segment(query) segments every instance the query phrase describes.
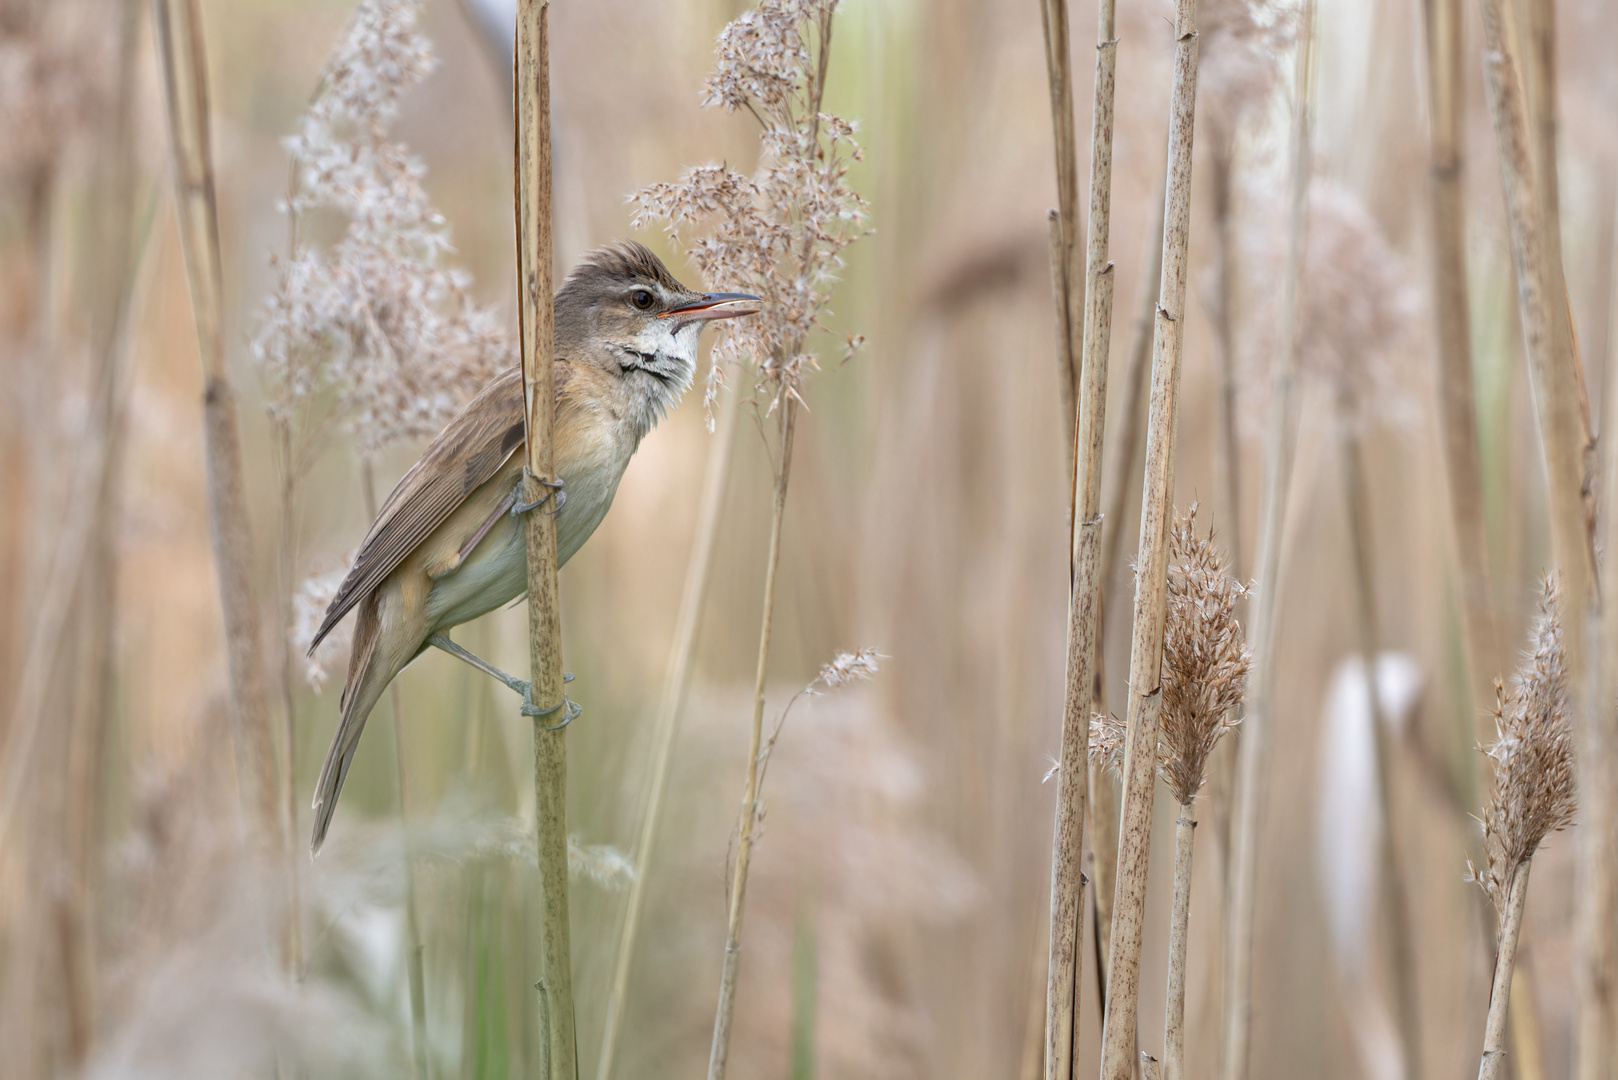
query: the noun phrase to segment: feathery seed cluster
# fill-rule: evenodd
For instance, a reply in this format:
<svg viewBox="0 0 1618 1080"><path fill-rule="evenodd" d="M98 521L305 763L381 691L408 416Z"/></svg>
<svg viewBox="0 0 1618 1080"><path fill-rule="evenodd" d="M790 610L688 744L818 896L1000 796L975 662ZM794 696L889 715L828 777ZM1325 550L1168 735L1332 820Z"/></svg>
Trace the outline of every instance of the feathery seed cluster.
<svg viewBox="0 0 1618 1080"><path fill-rule="evenodd" d="M847 170L861 155L851 122L821 111L835 0L766 0L725 27L718 42L716 66L707 83L704 105L751 112L762 126L759 165L751 177L722 164L693 168L680 183L654 184L631 197L637 229L657 219L666 222L672 237L712 221L711 231L690 241L691 254L711 287L753 292L767 301L759 316L724 324L716 345L704 402L711 406L724 377L724 364L752 361L759 386L770 385L772 407L784 395L795 395L806 366L816 366L804 343L820 319L842 261L839 252L862 234L868 204L847 184Z"/></svg>
<svg viewBox="0 0 1618 1080"><path fill-rule="evenodd" d="M444 264L450 249L447 226L422 187L424 164L388 137L404 93L429 75L434 63L428 40L414 32L419 0L364 0L330 59L318 93L287 144L295 165L294 190L285 209L293 219L293 246L288 258L275 260L280 278L252 345L268 384L272 417L288 426L305 419L304 409L325 387L336 391L336 415L351 428L362 456L393 442L434 436L484 382L516 360L511 341L494 313L471 302L469 276ZM334 211L347 222L342 238L325 250L298 240L299 218L314 210Z"/></svg>
<svg viewBox="0 0 1618 1080"><path fill-rule="evenodd" d="M1530 859L1546 836L1571 824L1576 805L1574 747L1568 697L1568 676L1561 622L1559 581L1553 574L1545 580L1529 648L1509 686L1497 678L1495 715L1498 737L1484 752L1491 759L1495 783L1483 817L1487 867L1481 874L1469 862L1470 878L1482 886L1498 909L1504 909L1513 874L1520 865Z"/></svg>

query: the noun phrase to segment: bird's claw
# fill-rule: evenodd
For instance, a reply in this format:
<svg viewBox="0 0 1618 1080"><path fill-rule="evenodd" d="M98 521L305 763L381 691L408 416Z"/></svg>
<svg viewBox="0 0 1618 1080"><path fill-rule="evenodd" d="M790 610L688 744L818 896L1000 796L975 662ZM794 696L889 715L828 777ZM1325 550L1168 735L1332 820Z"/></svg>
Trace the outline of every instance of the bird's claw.
<svg viewBox="0 0 1618 1080"><path fill-rule="evenodd" d="M564 710L561 722L553 726L544 726L543 731L558 731L567 726L582 713L582 705L573 701L564 694L561 701L550 707L541 709L532 699L532 685L528 680L512 679L511 687L522 694L521 715L538 718L553 714L559 710ZM565 673L563 677L564 684L573 681L574 677L573 673Z"/></svg>
<svg viewBox="0 0 1618 1080"><path fill-rule="evenodd" d="M535 478L538 484L552 490L537 500L531 502L515 501L509 512L515 517L520 516L539 508L549 500L554 500L554 506L550 513L553 517L565 506L566 496L561 479ZM525 468L524 473L525 479L533 476Z"/></svg>

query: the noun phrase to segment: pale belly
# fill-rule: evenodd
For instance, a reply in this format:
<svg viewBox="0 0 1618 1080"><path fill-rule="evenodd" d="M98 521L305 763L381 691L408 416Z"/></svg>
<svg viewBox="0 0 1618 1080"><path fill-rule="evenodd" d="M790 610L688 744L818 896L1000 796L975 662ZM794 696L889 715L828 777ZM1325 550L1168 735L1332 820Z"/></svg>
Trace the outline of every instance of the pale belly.
<svg viewBox="0 0 1618 1080"><path fill-rule="evenodd" d="M434 632L465 623L507 604L527 593L526 535L520 521L507 514L495 524L457 569L434 582L428 594L426 606L429 624ZM562 511L557 516L558 566L564 565L581 547L605 517L622 476L623 466L611 461L606 468L574 471L572 477L564 473L567 494ZM489 484L504 487L514 486L521 469L504 472ZM534 513L548 512L549 503Z"/></svg>

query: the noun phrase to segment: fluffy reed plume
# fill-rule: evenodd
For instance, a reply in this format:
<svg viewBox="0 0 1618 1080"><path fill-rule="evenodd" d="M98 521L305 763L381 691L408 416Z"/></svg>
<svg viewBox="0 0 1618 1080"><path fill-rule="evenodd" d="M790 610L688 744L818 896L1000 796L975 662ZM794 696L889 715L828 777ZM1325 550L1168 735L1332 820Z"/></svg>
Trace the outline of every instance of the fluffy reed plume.
<svg viewBox="0 0 1618 1080"><path fill-rule="evenodd" d="M738 825L738 844L729 897L726 947L709 1064L710 1080L724 1077L729 1046L748 872L760 808L759 787L767 754L763 742L765 695L783 519L802 380L818 364L807 346L810 332L819 325L842 261L839 252L861 234L867 204L847 183L847 171L860 154L851 122L822 111L836 0L764 0L757 9L742 14L721 32L703 104L748 112L760 123L760 164L751 177L719 164L693 169L681 183L650 186L632 198L636 226L662 219L674 237L711 221L712 228L689 245L705 280L715 287L753 292L766 300L760 316L726 328L715 345L706 401L711 406L727 363L750 363L756 397L768 399L767 412L778 419L771 537L767 561L746 785Z"/></svg>
<svg viewBox="0 0 1618 1080"><path fill-rule="evenodd" d="M1569 669L1560 611L1561 597L1559 578L1553 574L1544 583L1530 648L1509 687L1496 679L1496 741L1484 751L1491 761L1495 784L1482 818L1487 865L1481 870L1468 863L1469 879L1477 882L1492 900L1500 916L1497 959L1478 1080L1499 1076L1504 1066L1507 1006L1522 921L1531 859L1546 836L1571 824L1576 805L1574 754L1569 701Z"/></svg>
<svg viewBox="0 0 1618 1080"><path fill-rule="evenodd" d="M0 5L0 127L7 135L0 147L0 189L21 188L31 200L47 193L37 189L67 151L101 129L116 90L118 20L108 17L103 5L75 0L5 0Z"/></svg>
<svg viewBox="0 0 1618 1080"><path fill-rule="evenodd" d="M1167 582L1167 611L1163 649L1161 737L1164 781L1187 812L1205 780L1208 759L1219 739L1239 723L1234 711L1243 698L1251 655L1235 613L1248 589L1231 575L1226 554L1215 545L1212 531L1204 538L1196 534L1197 503L1176 521L1170 535L1170 560Z"/></svg>
<svg viewBox="0 0 1618 1080"><path fill-rule="evenodd" d="M1251 656L1235 612L1249 590L1229 573L1227 555L1214 544L1213 534L1200 538L1195 529L1196 504L1177 519L1170 532L1161 679L1161 711L1156 766L1178 804L1165 1023L1164 1077L1176 1080L1185 1077L1185 995L1192 852L1196 823L1193 803L1206 778L1210 756L1221 738L1238 725L1236 710L1243 699ZM1121 774L1128 731L1116 717L1097 715L1091 719L1091 758Z"/></svg>
<svg viewBox="0 0 1618 1080"><path fill-rule="evenodd" d="M415 31L419 0L364 0L327 62L320 87L286 146L292 158L292 189L283 207L289 218L290 252L271 260L279 275L276 290L265 306L252 346L266 381L272 418L307 441L338 419L351 431L362 458L394 442L430 438L495 373L516 361L512 343L494 312L471 301L469 275L446 264L451 248L447 224L422 187L425 165L389 137L403 95L428 76L434 65L430 43ZM315 210L336 213L345 224L342 236L327 248L305 242L300 222ZM325 390L336 391L331 414L309 415Z"/></svg>

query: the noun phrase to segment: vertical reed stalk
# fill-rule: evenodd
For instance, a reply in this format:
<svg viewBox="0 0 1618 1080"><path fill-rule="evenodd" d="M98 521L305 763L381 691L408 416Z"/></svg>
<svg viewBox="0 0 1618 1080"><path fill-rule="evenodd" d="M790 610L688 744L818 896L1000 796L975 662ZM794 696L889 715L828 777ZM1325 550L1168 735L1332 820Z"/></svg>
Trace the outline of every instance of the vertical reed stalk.
<svg viewBox="0 0 1618 1080"><path fill-rule="evenodd" d="M1197 61L1196 0L1178 0L1175 25L1176 46L1169 130L1162 270L1155 323L1143 501L1129 679L1123 798L1101 1073L1104 1080L1130 1080L1134 1065L1139 978L1161 703L1161 666L1167 595L1166 580L1178 427L1178 398L1188 252Z"/></svg>
<svg viewBox="0 0 1618 1080"><path fill-rule="evenodd" d="M1466 277L1464 204L1461 187L1461 125L1464 107L1461 0L1424 0L1430 112L1430 202L1433 249L1432 291L1438 350L1440 391L1439 400L1450 503L1460 574L1463 639L1474 722L1466 736L1468 750L1492 737L1487 717L1492 675L1500 667L1495 619L1491 601L1473 375ZM1487 776L1487 762L1479 758L1478 771L1468 775L1473 793L1479 792L1478 780ZM1475 805L1478 798L1467 798L1466 805Z"/></svg>
<svg viewBox="0 0 1618 1080"><path fill-rule="evenodd" d="M634 871L630 881L607 1006L596 1080L611 1080L616 1061L645 892L645 883L660 824L675 737L694 665L697 632L713 563L713 552L730 469L739 395L733 390L724 394L715 441L710 449L697 514L697 524L689 559L668 668L657 708L649 766L648 791L632 858Z"/></svg>
<svg viewBox="0 0 1618 1080"><path fill-rule="evenodd" d="M553 439L554 420L551 154L547 0L519 0L514 61L516 166L516 216L520 341L525 394L525 501L537 503L552 491L543 484L555 482ZM578 1074L570 948L566 803L566 729L555 722L560 712L534 718L535 818L541 898L541 976L537 984L542 1080L575 1080ZM529 646L533 701L542 709L565 704L557 578L556 519L550 512L526 514Z"/></svg>
<svg viewBox="0 0 1618 1080"><path fill-rule="evenodd" d="M725 952L708 1069L708 1080L723 1080L728 1062L741 948L741 934L750 862L759 815L759 785L762 778L763 719L785 501L790 475L798 398L790 392L779 396L779 465L776 472L769 547L767 561L745 791L738 824L737 853L729 890Z"/></svg>
<svg viewBox="0 0 1618 1080"><path fill-rule="evenodd" d="M1046 1080L1071 1080L1077 1054L1077 1008L1081 983L1084 876L1082 870L1084 818L1088 793L1088 734L1098 668L1101 621L1101 532L1100 501L1108 361L1110 346L1113 269L1109 256L1116 37L1113 0L1101 0L1098 6L1098 41L1095 73L1089 220L1082 358L1078 389L1072 505L1070 601L1067 670L1052 870L1050 953L1046 999ZM1061 25L1063 36L1050 35L1060 53L1049 58L1066 68L1065 9L1058 18L1047 17L1048 26ZM1051 84L1066 80L1053 70Z"/></svg>
<svg viewBox="0 0 1618 1080"><path fill-rule="evenodd" d="M257 831L268 848L277 832L276 769L256 601L252 581L252 553L242 469L241 441L234 393L225 368L221 276L205 56L197 0L153 0L157 34L163 67L176 188L176 206L204 379L204 431L210 529L224 623L239 776L245 798L257 813ZM289 952L297 929L289 920L287 944Z"/></svg>
<svg viewBox="0 0 1618 1080"><path fill-rule="evenodd" d="M1478 1080L1494 1080L1503 1075L1506 1056L1506 1035L1509 997L1525 905L1531 860L1525 860L1516 867L1511 880L1506 907L1500 914L1498 948Z"/></svg>
<svg viewBox="0 0 1618 1080"><path fill-rule="evenodd" d="M1613 595L1618 584L1618 323L1609 319L1609 350L1602 412L1601 477L1602 581L1608 584L1600 613L1595 697L1590 707L1587 726L1593 753L1580 759L1589 777L1580 794L1587 807L1611 798L1618 776L1614 769L1614 755L1618 753L1618 596ZM1585 915L1595 927L1618 925L1618 839L1609 828L1589 828L1587 870L1589 877ZM1618 1029L1618 981L1594 976L1579 1021L1594 1024L1604 1016L1606 1033ZM1581 1030L1579 1070L1575 1075L1584 1080L1600 1077L1596 1052L1603 1047L1597 1031ZM1618 314L1618 253L1615 249L1610 311ZM1612 822L1589 814L1586 820Z"/></svg>
<svg viewBox="0 0 1618 1080"><path fill-rule="evenodd" d="M1284 520L1296 437L1296 372L1299 332L1299 290L1306 238L1308 195L1311 167L1310 128L1314 2L1305 0L1299 15L1292 107L1288 241L1282 285L1280 341L1272 359L1260 525L1255 554L1256 592L1250 615L1254 660L1252 688L1238 740L1224 947L1224 1080L1247 1080L1249 1069L1253 949L1259 838L1269 776L1270 745L1268 728L1273 718L1276 628Z"/></svg>
<svg viewBox="0 0 1618 1080"><path fill-rule="evenodd" d="M1237 415L1236 305L1239 251L1234 212L1235 140L1218 140L1212 159L1213 214L1218 246L1217 295L1215 317L1220 365L1218 477L1221 498L1227 515L1223 530L1235 571L1239 576L1242 565L1240 459ZM1172 1068L1165 1054L1165 1073Z"/></svg>
<svg viewBox="0 0 1618 1080"><path fill-rule="evenodd" d="M1169 962L1166 993L1163 1074L1164 1080L1184 1080L1186 1073L1185 1044L1185 1011L1188 932L1192 862L1196 823L1193 805L1182 803L1176 823L1175 847L1169 945Z"/></svg>
<svg viewBox="0 0 1618 1080"><path fill-rule="evenodd" d="M1421 1076L1419 998L1416 978L1415 945L1407 886L1394 831L1401 818L1394 801L1392 769L1395 756L1391 733L1382 705L1375 665L1380 651L1369 505L1370 493L1355 406L1340 400L1338 424L1355 582L1356 630L1366 677L1375 751L1377 795L1382 822L1379 839L1379 900L1386 937L1384 945L1393 977L1405 1076Z"/></svg>
<svg viewBox="0 0 1618 1080"><path fill-rule="evenodd" d="M1581 373L1572 342L1551 212L1555 205L1546 187L1554 183L1554 103L1548 85L1540 95L1537 147L1524 86L1523 50L1505 0L1483 0L1485 80L1502 176L1522 324L1549 492L1552 552L1573 612L1566 621L1565 639L1573 686L1584 690L1584 608L1596 600L1593 539L1586 495L1591 492L1589 461L1593 451ZM1611 918L1599 918L1618 884L1618 862L1603 853L1609 845L1596 829L1581 830L1581 870L1576 903L1579 946L1577 953L1576 1075L1583 1080L1604 1076L1614 1053L1610 998L1618 984L1618 929ZM1604 735L1610 701L1576 707L1588 821L1611 821L1614 813L1612 783L1618 781L1617 748Z"/></svg>
<svg viewBox="0 0 1618 1080"><path fill-rule="evenodd" d="M279 680L281 698L282 740L285 766L280 775L278 813L286 841L283 851L284 882L290 914L286 947L286 965L296 978L302 971L301 918L299 914L299 854L295 840L297 833L297 809L295 789L295 764L297 759L296 720L293 667L294 650L283 634ZM294 568L297 559L295 515L298 470L293 458L293 438L290 424L283 420L274 423L279 454L280 490L277 571L280 626L289 628L293 623Z"/></svg>
<svg viewBox="0 0 1618 1080"><path fill-rule="evenodd" d="M406 850L405 883L407 974L411 1014L412 1080L431 1080L426 1027L426 1009L423 958L424 948L421 937L415 886L415 861L407 841ZM388 686L391 725L395 751L396 785L401 828L407 825L406 797L407 777L403 739L403 706L399 680L393 679ZM377 516L377 502L373 460L367 455L361 462L361 478L367 519L374 521Z"/></svg>
<svg viewBox="0 0 1618 1080"><path fill-rule="evenodd" d="M1059 355L1059 383L1069 461L1073 461L1076 414L1076 393L1082 349L1082 325L1079 318L1084 302L1082 270L1079 261L1076 141L1066 0L1040 0L1047 66L1057 179L1059 252L1053 260L1061 272L1054 280L1058 296Z"/></svg>

